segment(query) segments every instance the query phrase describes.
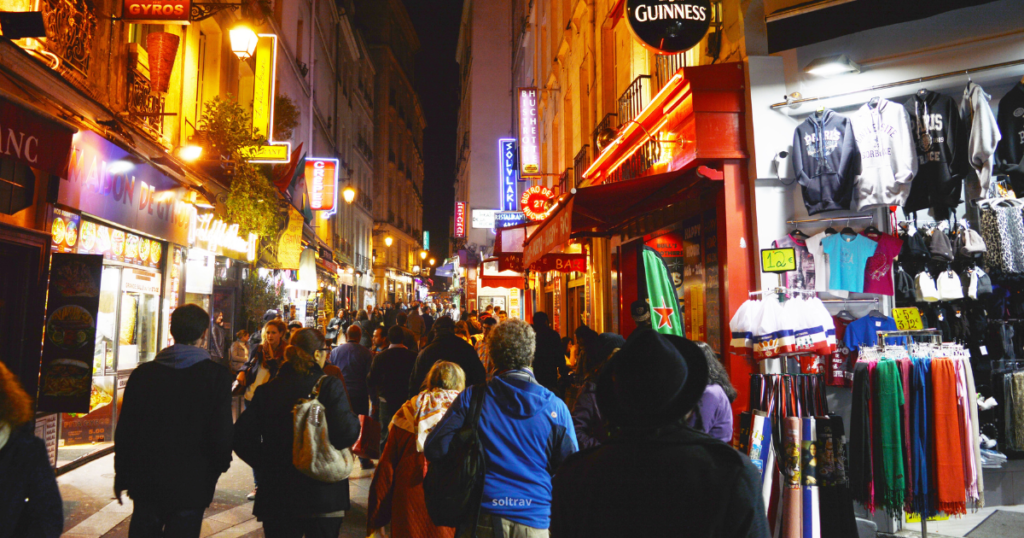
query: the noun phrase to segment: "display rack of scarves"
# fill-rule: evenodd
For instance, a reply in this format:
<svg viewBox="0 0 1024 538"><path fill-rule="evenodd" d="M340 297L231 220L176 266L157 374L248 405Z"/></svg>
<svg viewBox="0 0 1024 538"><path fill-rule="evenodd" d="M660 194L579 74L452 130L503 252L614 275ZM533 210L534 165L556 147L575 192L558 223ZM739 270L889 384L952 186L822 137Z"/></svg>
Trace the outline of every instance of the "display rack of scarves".
<svg viewBox="0 0 1024 538"><path fill-rule="evenodd" d="M825 380L823 375L785 374L752 374L750 379L751 409L765 413L771 423L773 448L778 457L774 468L762 478L770 483L764 488L765 504L776 538L854 538L858 536L848 484L845 428L841 417L830 414L825 394Z"/></svg>
<svg viewBox="0 0 1024 538"><path fill-rule="evenodd" d="M850 439L850 486L853 498L872 512L879 508L896 518L904 511L932 516L940 511L950 515L965 514L968 506L983 507L983 485L980 454L976 391L968 352L956 344L924 344L911 342L905 345L863 348L854 369ZM890 336L907 336L911 339L940 339L936 333L914 332L886 332Z"/></svg>

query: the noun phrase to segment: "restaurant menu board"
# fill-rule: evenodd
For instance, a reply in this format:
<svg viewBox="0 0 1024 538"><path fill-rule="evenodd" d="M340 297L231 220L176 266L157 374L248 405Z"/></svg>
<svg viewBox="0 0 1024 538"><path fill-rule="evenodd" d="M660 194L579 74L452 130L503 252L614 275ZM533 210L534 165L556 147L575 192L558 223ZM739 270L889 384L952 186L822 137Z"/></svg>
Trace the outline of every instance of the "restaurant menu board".
<svg viewBox="0 0 1024 538"><path fill-rule="evenodd" d="M37 410L45 412L85 413L89 411L92 382L92 366L98 315L103 256L54 253L52 258L41 365L41 377Z"/></svg>
<svg viewBox="0 0 1024 538"><path fill-rule="evenodd" d="M66 253L74 253L79 239L80 219L80 215L55 208L52 211L51 234L51 249L53 252Z"/></svg>
<svg viewBox="0 0 1024 538"><path fill-rule="evenodd" d="M50 414L39 417L35 419L35 436L43 440L46 448L47 454L51 467L56 467L57 457L58 414Z"/></svg>
<svg viewBox="0 0 1024 538"><path fill-rule="evenodd" d="M722 333L721 320L720 284L717 236L717 211L706 211L703 216L703 226L702 230L704 250L705 291L705 309L707 325L706 332L706 340L710 346L716 353L721 354Z"/></svg>
<svg viewBox="0 0 1024 538"><path fill-rule="evenodd" d="M82 254L97 254L102 255L104 259L153 268L158 268L163 255L162 246L160 242L143 237L91 221L86 220L81 222L77 253Z"/></svg>

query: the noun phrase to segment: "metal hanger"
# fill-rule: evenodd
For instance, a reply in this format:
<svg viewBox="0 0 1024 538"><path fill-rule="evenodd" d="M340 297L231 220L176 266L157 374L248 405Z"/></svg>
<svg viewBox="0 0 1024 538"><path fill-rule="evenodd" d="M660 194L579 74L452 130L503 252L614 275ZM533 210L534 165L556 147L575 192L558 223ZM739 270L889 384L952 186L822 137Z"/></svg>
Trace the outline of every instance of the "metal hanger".
<svg viewBox="0 0 1024 538"><path fill-rule="evenodd" d="M841 235L851 235L856 236L857 232L849 226L849 220L847 220L846 225L840 232Z"/></svg>
<svg viewBox="0 0 1024 538"><path fill-rule="evenodd" d="M810 236L809 236L801 230L799 228L799 223L795 224L795 229L790 232L790 235L793 237L799 238L806 241Z"/></svg>
<svg viewBox="0 0 1024 538"><path fill-rule="evenodd" d="M843 302L844 306L843 309L837 313L836 317L849 321L853 321L857 319L856 316L847 309L848 307L846 301Z"/></svg>

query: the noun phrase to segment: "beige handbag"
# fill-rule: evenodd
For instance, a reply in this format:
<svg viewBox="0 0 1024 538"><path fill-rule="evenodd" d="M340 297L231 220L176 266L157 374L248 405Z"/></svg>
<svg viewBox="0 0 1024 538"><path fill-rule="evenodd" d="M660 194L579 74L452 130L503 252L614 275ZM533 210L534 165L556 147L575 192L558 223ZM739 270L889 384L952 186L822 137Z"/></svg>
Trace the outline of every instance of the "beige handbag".
<svg viewBox="0 0 1024 538"><path fill-rule="evenodd" d="M355 457L349 448L339 450L332 445L329 439L324 406L318 400L321 385L328 376L324 375L317 382L308 398L299 400L293 408L293 464L297 470L310 477L323 482L332 483L347 479L352 472L355 461Z"/></svg>

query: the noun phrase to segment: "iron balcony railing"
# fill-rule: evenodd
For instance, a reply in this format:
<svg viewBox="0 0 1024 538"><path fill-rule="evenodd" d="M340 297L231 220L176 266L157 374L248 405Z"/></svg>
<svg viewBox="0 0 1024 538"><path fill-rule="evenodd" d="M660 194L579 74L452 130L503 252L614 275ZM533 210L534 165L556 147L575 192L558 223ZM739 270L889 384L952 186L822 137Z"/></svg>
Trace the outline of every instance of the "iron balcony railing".
<svg viewBox="0 0 1024 538"><path fill-rule="evenodd" d="M607 177L606 183L631 180L641 176L660 160L660 148L658 140L648 140L635 152L614 171Z"/></svg>
<svg viewBox="0 0 1024 538"><path fill-rule="evenodd" d="M652 95L651 80L651 75L640 75L627 87L618 100L618 120L620 125L624 125L632 121L637 117L649 103Z"/></svg>
<svg viewBox="0 0 1024 538"><path fill-rule="evenodd" d="M561 195L569 191L570 187L569 186L571 179L569 179L573 177L573 168L569 167L564 170L562 174L560 174L558 182L556 195Z"/></svg>
<svg viewBox="0 0 1024 538"><path fill-rule="evenodd" d="M657 88L659 91L664 86L679 69L687 67L685 53L671 55L656 55L656 66Z"/></svg>
<svg viewBox="0 0 1024 538"><path fill-rule="evenodd" d="M603 144L611 141L614 136L603 142L600 139L601 133L607 130L613 133L616 131L619 125L618 120L618 115L615 113L607 113L594 130L592 136L593 147L595 148L595 155L600 153L605 148Z"/></svg>
<svg viewBox="0 0 1024 538"><path fill-rule="evenodd" d="M583 179L583 173L589 168L591 161L591 156L589 151L590 147L589 145L584 145L579 151L574 158L572 170L573 170L573 182L570 188L575 188L579 187Z"/></svg>
<svg viewBox="0 0 1024 538"><path fill-rule="evenodd" d="M158 140L163 137L164 98L151 92L150 79L139 69L138 65L131 65L128 70L127 85L127 119L148 134Z"/></svg>

